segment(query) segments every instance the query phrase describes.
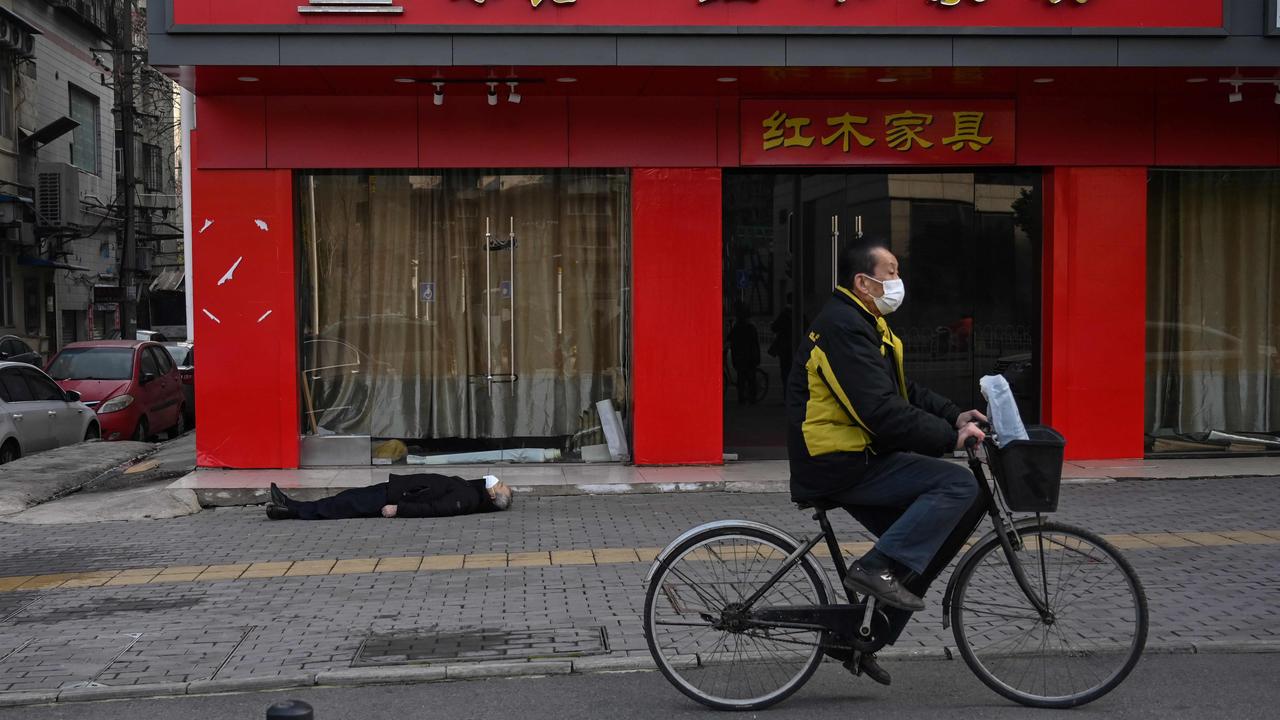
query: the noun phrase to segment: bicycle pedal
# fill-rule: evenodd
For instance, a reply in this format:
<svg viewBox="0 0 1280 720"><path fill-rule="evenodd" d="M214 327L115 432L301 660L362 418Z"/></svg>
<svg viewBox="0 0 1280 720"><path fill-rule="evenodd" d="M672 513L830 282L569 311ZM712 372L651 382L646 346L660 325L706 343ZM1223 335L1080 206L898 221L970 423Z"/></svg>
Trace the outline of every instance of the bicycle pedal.
<svg viewBox="0 0 1280 720"><path fill-rule="evenodd" d="M853 656L842 664L845 669L857 677L862 675L861 660L861 653L855 652Z"/></svg>

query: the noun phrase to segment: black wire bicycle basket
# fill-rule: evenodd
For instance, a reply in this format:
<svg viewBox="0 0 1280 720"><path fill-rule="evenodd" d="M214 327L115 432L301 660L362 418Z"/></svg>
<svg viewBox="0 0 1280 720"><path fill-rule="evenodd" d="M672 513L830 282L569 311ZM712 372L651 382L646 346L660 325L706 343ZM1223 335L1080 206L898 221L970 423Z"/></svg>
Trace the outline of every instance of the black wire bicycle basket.
<svg viewBox="0 0 1280 720"><path fill-rule="evenodd" d="M1053 512L1057 509L1063 464L1065 441L1064 437L1050 426L1027 426L1028 440L1013 440L1001 449L990 443L987 447L989 467L1010 510L1016 512Z"/></svg>

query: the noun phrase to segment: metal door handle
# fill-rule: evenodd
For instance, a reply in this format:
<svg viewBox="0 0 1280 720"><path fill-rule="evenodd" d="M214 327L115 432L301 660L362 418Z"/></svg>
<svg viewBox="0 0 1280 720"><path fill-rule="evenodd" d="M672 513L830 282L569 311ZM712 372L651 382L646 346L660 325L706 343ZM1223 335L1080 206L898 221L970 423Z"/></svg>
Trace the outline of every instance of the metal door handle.
<svg viewBox="0 0 1280 720"><path fill-rule="evenodd" d="M839 218L839 215L831 215L831 265L832 291L839 284L838 269Z"/></svg>
<svg viewBox="0 0 1280 720"><path fill-rule="evenodd" d="M510 308L511 312L510 325L510 348L509 353L511 377L514 383L516 376L516 359L517 355L515 345L516 323L516 282L515 263L516 235L514 229L514 216L509 217L509 245L510 275Z"/></svg>

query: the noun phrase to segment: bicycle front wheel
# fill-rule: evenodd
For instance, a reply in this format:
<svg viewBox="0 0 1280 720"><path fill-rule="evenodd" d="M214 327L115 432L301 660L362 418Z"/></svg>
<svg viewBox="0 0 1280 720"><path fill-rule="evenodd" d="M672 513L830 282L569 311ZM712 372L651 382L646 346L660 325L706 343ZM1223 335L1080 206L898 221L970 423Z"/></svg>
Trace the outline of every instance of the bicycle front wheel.
<svg viewBox="0 0 1280 720"><path fill-rule="evenodd" d="M658 568L647 590L644 613L644 630L653 658L666 678L688 697L715 709L756 710L775 704L799 689L820 665L825 631L768 627L750 622L751 611L739 610L742 603L785 566L784 560L797 549L788 538L756 527L724 525L693 536L676 548ZM752 608L828 604L821 570L808 554L787 568Z"/></svg>
<svg viewBox="0 0 1280 720"><path fill-rule="evenodd" d="M958 570L950 611L955 639L964 661L983 682L1002 696L1028 706L1050 708L1074 707L1099 699L1120 684L1135 666L1145 646L1148 627L1147 601L1142 585L1127 560L1112 546L1095 533L1063 524L1049 522L1017 529L1022 544L1014 552L1035 594L1046 603L1052 616L1043 620L1017 582L998 538L992 537L976 550Z"/></svg>

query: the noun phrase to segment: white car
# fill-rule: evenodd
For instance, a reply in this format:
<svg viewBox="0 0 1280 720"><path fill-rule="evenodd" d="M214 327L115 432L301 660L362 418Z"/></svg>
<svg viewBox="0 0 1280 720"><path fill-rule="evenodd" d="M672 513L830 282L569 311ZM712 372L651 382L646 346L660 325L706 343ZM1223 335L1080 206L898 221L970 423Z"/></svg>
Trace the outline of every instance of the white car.
<svg viewBox="0 0 1280 720"><path fill-rule="evenodd" d="M96 413L80 401L80 395L73 391L65 392L43 371L24 362L0 362L0 464L8 463L23 456L58 447L97 438L101 435Z"/></svg>

